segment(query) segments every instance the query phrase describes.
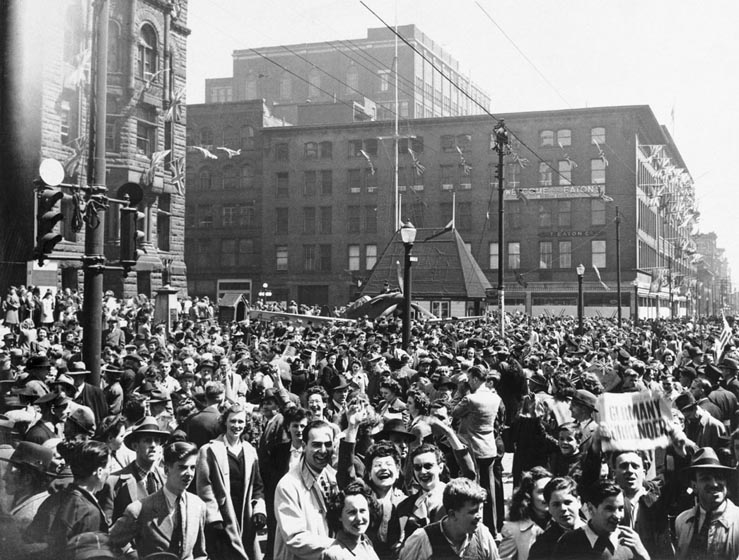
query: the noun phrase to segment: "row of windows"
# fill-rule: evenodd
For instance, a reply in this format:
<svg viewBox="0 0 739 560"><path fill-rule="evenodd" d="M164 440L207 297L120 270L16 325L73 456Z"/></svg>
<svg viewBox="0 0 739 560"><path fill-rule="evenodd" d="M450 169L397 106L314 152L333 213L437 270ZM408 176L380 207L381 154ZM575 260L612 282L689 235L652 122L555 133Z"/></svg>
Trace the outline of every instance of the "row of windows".
<svg viewBox="0 0 739 560"><path fill-rule="evenodd" d="M254 227L256 224L256 210L254 204L225 204L220 207L220 223L215 223L215 217L219 211L218 207L210 204L201 204L187 211L186 216L186 222L188 227L212 227L216 226L229 227L239 226L240 227Z"/></svg>
<svg viewBox="0 0 739 560"><path fill-rule="evenodd" d="M232 166L225 166L220 172L207 168L201 168L198 174L197 181L191 183L197 190L216 190L223 189L228 190L254 188L254 170L252 166L248 165L244 165L239 168ZM191 170L188 170L186 175L191 176Z"/></svg>
<svg viewBox="0 0 739 560"><path fill-rule="evenodd" d="M332 246L327 244L304 244L302 248L302 272L332 272ZM372 271L377 261L377 244L364 244L364 257L362 261L362 245L348 245L347 254L347 270L352 271L362 271L362 262L364 262L364 271ZM287 245L276 245L275 250L275 267L277 271L284 272L288 271L289 254Z"/></svg>
<svg viewBox="0 0 739 560"><path fill-rule="evenodd" d="M556 268L561 269L573 269L572 254L572 241L539 241L539 257L538 268L544 270ZM590 257L591 265L596 266L600 270L606 268L606 240L590 240ZM508 242L507 247L507 269L521 270L521 249L520 242ZM499 243L489 243L488 269L498 270L499 261ZM557 254L553 253L556 246Z"/></svg>
<svg viewBox="0 0 739 560"><path fill-rule="evenodd" d="M563 147L572 145L572 131L569 129L560 129L558 130L542 130L539 134L539 145L543 147L550 146L559 146ZM591 143L605 144L606 139L606 131L604 127L592 127L590 133Z"/></svg>
<svg viewBox="0 0 739 560"><path fill-rule="evenodd" d="M329 206L316 207L308 206L302 208L300 230L304 234L333 234L333 208ZM346 233L377 233L377 206L353 206L347 206ZM290 213L288 207L277 207L275 211L275 235L288 235L290 231Z"/></svg>
<svg viewBox="0 0 739 560"><path fill-rule="evenodd" d="M200 129L196 129L188 127L187 136L187 146L194 145L217 147L224 146L233 149L239 149L250 150L255 148L255 128L249 125L244 125L238 128L228 125L216 131L209 127L204 127Z"/></svg>
<svg viewBox="0 0 739 560"><path fill-rule="evenodd" d="M258 264L254 257L255 247L254 240L247 238L231 239L227 238L222 240L202 239L197 239L194 244L196 252L194 256L194 260L197 266L204 267L212 266L217 258L218 266L227 267L232 267L236 266L243 267Z"/></svg>

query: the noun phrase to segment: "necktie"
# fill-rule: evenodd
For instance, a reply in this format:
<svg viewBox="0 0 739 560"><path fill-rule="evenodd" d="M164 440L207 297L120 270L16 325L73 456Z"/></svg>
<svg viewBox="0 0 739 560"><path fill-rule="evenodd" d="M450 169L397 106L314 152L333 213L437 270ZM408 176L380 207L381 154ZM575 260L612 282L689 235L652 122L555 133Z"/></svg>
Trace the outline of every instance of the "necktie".
<svg viewBox="0 0 739 560"><path fill-rule="evenodd" d="M146 490L148 495L154 494L159 488L159 483L156 476L153 472L148 472L146 479Z"/></svg>
<svg viewBox="0 0 739 560"><path fill-rule="evenodd" d="M174 554L179 558L182 558L183 544L183 516L182 514L183 500L181 496L176 499L173 515L173 528L169 551Z"/></svg>
<svg viewBox="0 0 739 560"><path fill-rule="evenodd" d="M624 517L622 521L622 525L627 525L628 527L633 528L633 504L628 500L624 500Z"/></svg>
<svg viewBox="0 0 739 560"><path fill-rule="evenodd" d="M324 470L318 477L319 487L323 497L324 503L327 507L330 502L330 499L332 492L331 484L326 475Z"/></svg>
<svg viewBox="0 0 739 560"><path fill-rule="evenodd" d="M690 546L690 551L696 559L708 557L708 537L710 528L714 519L713 515L709 512L706 512L705 518L699 531L694 533Z"/></svg>

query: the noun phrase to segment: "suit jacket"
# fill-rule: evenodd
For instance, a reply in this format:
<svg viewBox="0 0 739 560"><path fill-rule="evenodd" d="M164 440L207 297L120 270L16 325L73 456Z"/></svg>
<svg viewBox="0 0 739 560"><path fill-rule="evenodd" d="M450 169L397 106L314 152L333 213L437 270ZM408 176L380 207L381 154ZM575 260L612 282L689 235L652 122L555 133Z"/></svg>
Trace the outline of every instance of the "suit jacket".
<svg viewBox="0 0 739 560"><path fill-rule="evenodd" d="M700 417L694 421L686 421L685 433L687 437L699 447L707 447L716 448L721 446L720 438L726 437L727 433L724 424L709 414L704 412Z"/></svg>
<svg viewBox="0 0 739 560"><path fill-rule="evenodd" d="M205 408L191 417L186 422L186 431L189 441L193 442L199 447L203 446L220 435L221 430L219 422L220 417L220 413L215 405L210 405Z"/></svg>
<svg viewBox="0 0 739 560"><path fill-rule="evenodd" d="M101 422L108 414L108 405L103 390L90 384L85 381L81 394L74 399L74 402L87 406L92 410L95 417L96 426L99 426Z"/></svg>
<svg viewBox="0 0 739 560"><path fill-rule="evenodd" d="M129 505L120 519L115 523L110 532L110 542L113 547L122 548L133 541L140 559L157 552L167 552L172 539L173 523L163 490L159 490L150 496ZM186 492L182 495L185 500L185 515L183 519L183 549L182 560L201 559L207 558L204 529L205 529L206 509L205 505L196 495Z"/></svg>
<svg viewBox="0 0 739 560"><path fill-rule="evenodd" d="M719 409L721 413L723 424L730 430L735 427L736 421L736 414L738 403L737 397L731 392L723 387L719 387L711 392L708 396L709 401L716 405Z"/></svg>
<svg viewBox="0 0 739 560"><path fill-rule="evenodd" d="M206 523L222 522L229 538L229 546L238 558L255 558L255 550L246 551L246 546L257 546L255 530L251 521L253 515L257 513L266 514L262 480L259 469L256 450L247 442L243 442L244 466L244 477L243 482L245 493L243 497L241 511L236 511L231 496L231 487L229 465L224 436L220 436L200 449L198 457L196 482L198 495L206 505Z"/></svg>
<svg viewBox="0 0 739 560"><path fill-rule="evenodd" d="M105 485L97 496L103 510L108 518L113 521L117 520L124 512L128 505L135 501L140 500L148 496L146 488L146 481L139 478L137 465L134 461L122 469L111 474L108 478ZM164 473L161 467L155 467L154 472L158 479L159 488L163 487L165 479Z"/></svg>
<svg viewBox="0 0 739 560"><path fill-rule="evenodd" d="M708 544L709 550L709 557L716 558L737 558L739 554L739 507L729 500L725 512L713 522L709 532ZM698 519L698 507L696 506L681 513L675 520L675 530L677 542L676 559L681 560L688 560L691 556L690 546Z"/></svg>
<svg viewBox="0 0 739 560"><path fill-rule="evenodd" d="M502 399L483 384L476 392L465 396L452 411L453 418L460 420L458 435L468 446L472 454L476 459L497 457L496 435L494 429L494 425Z"/></svg>
<svg viewBox="0 0 739 560"><path fill-rule="evenodd" d="M614 554L610 555L607 551L601 555L595 553L589 541L584 528L580 528L563 534L557 543L550 558L573 560L595 560L609 558L624 560L629 560L636 557L632 549L626 546L619 546L615 549Z"/></svg>

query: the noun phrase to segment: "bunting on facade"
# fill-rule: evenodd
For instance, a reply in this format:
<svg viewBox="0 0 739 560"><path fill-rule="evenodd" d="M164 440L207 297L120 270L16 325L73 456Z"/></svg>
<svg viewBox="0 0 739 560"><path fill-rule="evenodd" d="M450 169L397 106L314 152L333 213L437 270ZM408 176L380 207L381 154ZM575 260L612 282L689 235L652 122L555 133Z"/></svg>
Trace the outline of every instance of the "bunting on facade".
<svg viewBox="0 0 739 560"><path fill-rule="evenodd" d="M595 145L598 151L598 155L599 157L603 162L606 167L608 166L608 161L603 150L600 145L596 139L591 140Z"/></svg>
<svg viewBox="0 0 739 560"><path fill-rule="evenodd" d="M241 155L241 149L235 150L229 148L224 146L220 146L222 147L216 147L216 150L224 151L227 155L229 159Z"/></svg>
<svg viewBox="0 0 739 560"><path fill-rule="evenodd" d="M164 115L165 122L181 122L184 103L185 88L182 87L177 89L177 90L173 96L169 106Z"/></svg>
<svg viewBox="0 0 739 560"><path fill-rule="evenodd" d="M408 152L412 158L413 166L417 176L422 176L424 173L426 168L420 162L415 153L409 145L408 148Z"/></svg>
<svg viewBox="0 0 739 560"><path fill-rule="evenodd" d="M188 146L187 149L191 151L196 151L200 153L207 159L218 159L218 156L215 155L207 149L201 146Z"/></svg>
<svg viewBox="0 0 739 560"><path fill-rule="evenodd" d="M529 162L528 158L522 157L516 152L511 152L511 155L514 163L519 165L521 169L522 169L528 166Z"/></svg>
<svg viewBox="0 0 739 560"><path fill-rule="evenodd" d="M467 163L462 151L460 147L456 145L456 151L458 152L460 159L459 167L460 167L464 176L469 176L473 168Z"/></svg>
<svg viewBox="0 0 739 560"><path fill-rule="evenodd" d="M568 153L566 151L562 143L558 141L558 144L563 153L563 159L568 162L571 168L575 168L579 165L573 160L572 160Z"/></svg>
<svg viewBox="0 0 739 560"><path fill-rule="evenodd" d="M360 149L359 152L365 159L368 163L370 167L370 171L371 175L375 175L376 172L375 167L369 154L364 149Z"/></svg>
<svg viewBox="0 0 739 560"><path fill-rule="evenodd" d="M598 267L594 264L592 264L596 276L600 284L606 291L610 291L610 289L607 284L604 283L601 277L600 271L599 271Z"/></svg>
<svg viewBox="0 0 739 560"><path fill-rule="evenodd" d="M170 165L170 169L172 172L172 182L177 192L180 196L185 196L185 180L186 176L185 167L185 156L180 157L172 160Z"/></svg>
<svg viewBox="0 0 739 560"><path fill-rule="evenodd" d="M149 166L142 174L141 179L141 183L145 185L153 185L157 169L163 164L165 159L172 150L169 149L155 152L151 155L151 161Z"/></svg>

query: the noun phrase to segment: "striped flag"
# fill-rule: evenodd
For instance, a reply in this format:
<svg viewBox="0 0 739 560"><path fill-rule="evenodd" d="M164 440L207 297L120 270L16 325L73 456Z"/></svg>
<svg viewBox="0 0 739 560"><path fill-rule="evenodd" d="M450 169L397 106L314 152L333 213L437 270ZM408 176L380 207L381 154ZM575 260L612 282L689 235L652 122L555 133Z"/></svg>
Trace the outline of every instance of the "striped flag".
<svg viewBox="0 0 739 560"><path fill-rule="evenodd" d="M414 151L408 145L408 152L411 156L413 162L413 166L417 175L422 176L425 171L425 166L422 165L418 159Z"/></svg>
<svg viewBox="0 0 739 560"><path fill-rule="evenodd" d="M593 268L597 278L602 287L607 291L610 291L610 289L602 280L599 269L598 268L595 264L592 264Z"/></svg>
<svg viewBox="0 0 739 560"><path fill-rule="evenodd" d="M720 361L724 349L731 339L733 332L725 317L723 310L722 309L722 314L723 328L719 338L715 341L714 346L715 359L718 363Z"/></svg>
<svg viewBox="0 0 739 560"><path fill-rule="evenodd" d="M375 167L369 155L364 149L360 150L360 154L365 158L368 163L370 167L370 171L371 175L375 175L376 172Z"/></svg>

